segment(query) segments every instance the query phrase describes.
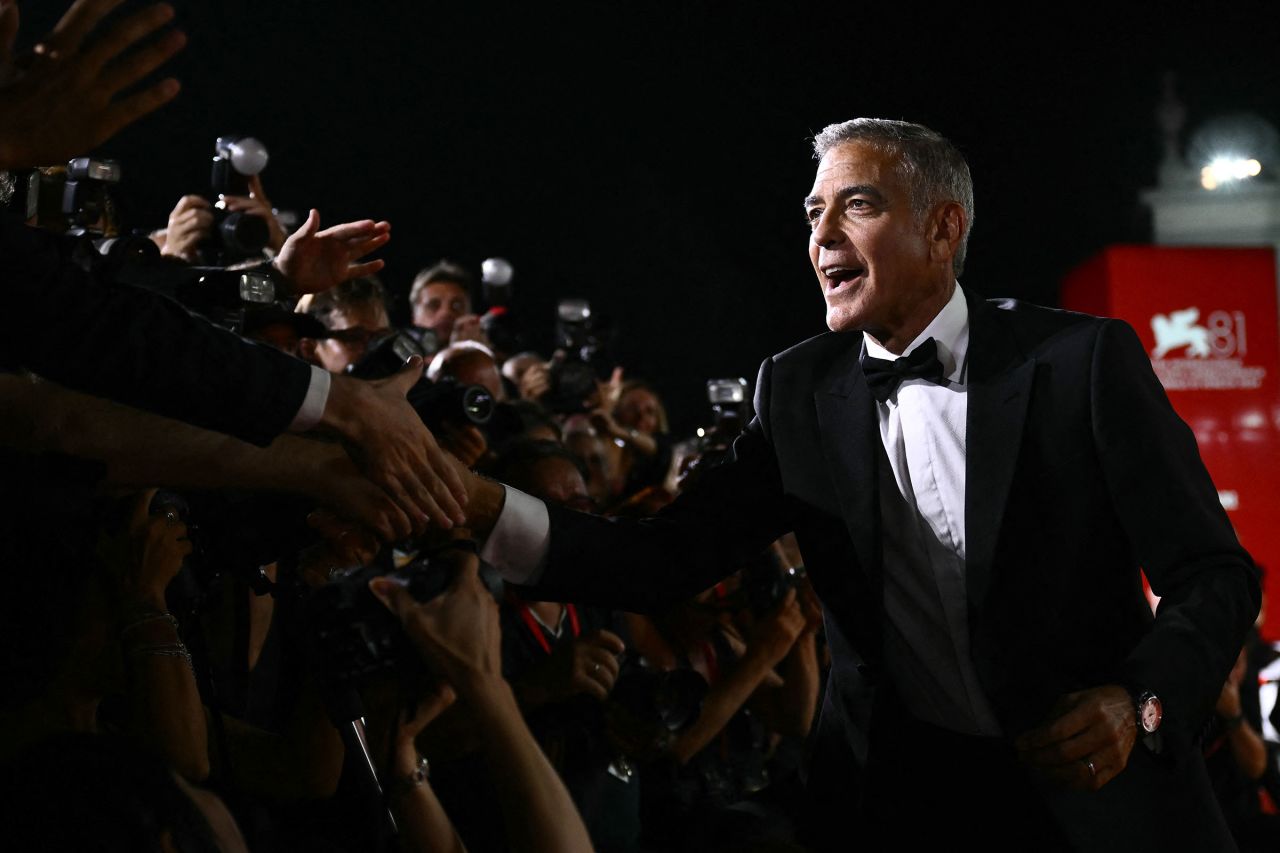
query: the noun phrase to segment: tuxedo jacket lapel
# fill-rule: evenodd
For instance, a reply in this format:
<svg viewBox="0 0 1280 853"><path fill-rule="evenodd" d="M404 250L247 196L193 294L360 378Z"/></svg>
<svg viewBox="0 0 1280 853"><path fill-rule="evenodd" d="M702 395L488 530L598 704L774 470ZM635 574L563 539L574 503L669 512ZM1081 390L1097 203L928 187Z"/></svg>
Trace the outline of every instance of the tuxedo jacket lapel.
<svg viewBox="0 0 1280 853"><path fill-rule="evenodd" d="M814 396L823 451L860 567L877 590L880 586L881 556L877 468L877 450L881 441L874 402L859 365L862 343L860 335L857 342L833 362L829 371L818 384Z"/></svg>
<svg viewBox="0 0 1280 853"><path fill-rule="evenodd" d="M968 391L966 451L966 585L970 611L979 611L992 579L994 553L1020 448L1035 369L1035 358L1024 357L999 311L966 290L970 313L970 334L967 383Z"/></svg>

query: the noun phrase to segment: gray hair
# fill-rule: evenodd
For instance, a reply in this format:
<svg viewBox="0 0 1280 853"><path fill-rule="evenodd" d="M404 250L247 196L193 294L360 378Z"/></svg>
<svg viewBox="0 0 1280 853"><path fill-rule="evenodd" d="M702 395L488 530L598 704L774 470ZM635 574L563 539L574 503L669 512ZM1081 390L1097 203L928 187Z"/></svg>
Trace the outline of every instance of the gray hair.
<svg viewBox="0 0 1280 853"><path fill-rule="evenodd" d="M902 121L870 118L856 118L848 121L829 125L814 137L815 158L820 159L834 148L847 143L863 143L897 158L901 175L909 183L912 210L921 221L936 204L953 200L961 205L966 215L966 227L953 261L953 268L957 278L962 273L969 237L974 219L974 203L972 179L968 165L959 150L942 135L922 125Z"/></svg>

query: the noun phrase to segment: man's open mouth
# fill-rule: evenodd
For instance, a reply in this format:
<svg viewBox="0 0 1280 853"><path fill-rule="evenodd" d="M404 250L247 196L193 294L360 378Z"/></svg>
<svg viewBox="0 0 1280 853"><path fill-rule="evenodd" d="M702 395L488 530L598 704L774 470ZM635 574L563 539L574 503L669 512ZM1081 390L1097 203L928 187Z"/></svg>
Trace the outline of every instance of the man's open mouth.
<svg viewBox="0 0 1280 853"><path fill-rule="evenodd" d="M843 267L833 266L822 269L826 292L833 292L850 282L861 277L866 269L859 267Z"/></svg>

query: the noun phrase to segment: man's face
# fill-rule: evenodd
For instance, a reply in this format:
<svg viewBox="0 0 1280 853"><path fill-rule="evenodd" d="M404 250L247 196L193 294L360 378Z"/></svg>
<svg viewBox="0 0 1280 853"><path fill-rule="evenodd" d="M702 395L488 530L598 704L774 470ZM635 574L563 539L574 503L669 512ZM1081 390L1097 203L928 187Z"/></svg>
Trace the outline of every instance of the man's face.
<svg viewBox="0 0 1280 853"><path fill-rule="evenodd" d="M329 318L332 337L318 342L315 347L315 357L326 370L336 373L344 373L349 365L359 362L365 356L369 342L389 333L390 325L385 309L376 302L348 306L345 310L334 311Z"/></svg>
<svg viewBox="0 0 1280 853"><path fill-rule="evenodd" d="M827 304L826 322L833 331L867 331L887 346L903 330L919 325L922 311L925 324L942 305L935 304L940 291L949 295L949 280L937 263L930 261L930 248L925 236L927 225L918 221L911 207L910 187L897 168L897 158L858 141L833 147L820 161L811 194L805 201L805 214L812 230L808 252Z"/></svg>
<svg viewBox="0 0 1280 853"><path fill-rule="evenodd" d="M435 331L442 346L449 342L455 321L461 316L471 313L470 299L466 291L461 285L451 282L440 281L426 285L422 290L417 301L413 307L413 324L419 327L431 329Z"/></svg>

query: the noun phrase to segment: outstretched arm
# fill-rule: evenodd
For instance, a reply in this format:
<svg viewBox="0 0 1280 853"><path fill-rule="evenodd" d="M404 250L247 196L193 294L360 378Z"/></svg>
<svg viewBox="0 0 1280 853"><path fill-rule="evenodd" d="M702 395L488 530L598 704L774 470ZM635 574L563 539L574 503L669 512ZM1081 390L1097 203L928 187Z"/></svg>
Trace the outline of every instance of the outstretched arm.
<svg viewBox="0 0 1280 853"><path fill-rule="evenodd" d="M340 445L285 435L264 449L227 436L60 387L52 383L13 375L0 375L0 408L7 414L0 422L0 444L30 452L53 451L105 462L110 484L141 487L156 485L204 489L231 487L286 492L303 495L377 531L389 539L398 535L394 523L400 512L385 492L363 477Z"/></svg>
<svg viewBox="0 0 1280 853"><path fill-rule="evenodd" d="M487 733L483 750L494 780L512 849L522 851L588 851L593 848L583 822L560 778L546 758L524 722L513 693L501 674L499 617L497 604L479 579L477 558L467 555L460 560L457 579L445 593L427 603L417 603L407 589L386 578L375 579L369 586L376 596L398 616L412 642L432 668L451 685L462 701L468 704L480 728Z"/></svg>

